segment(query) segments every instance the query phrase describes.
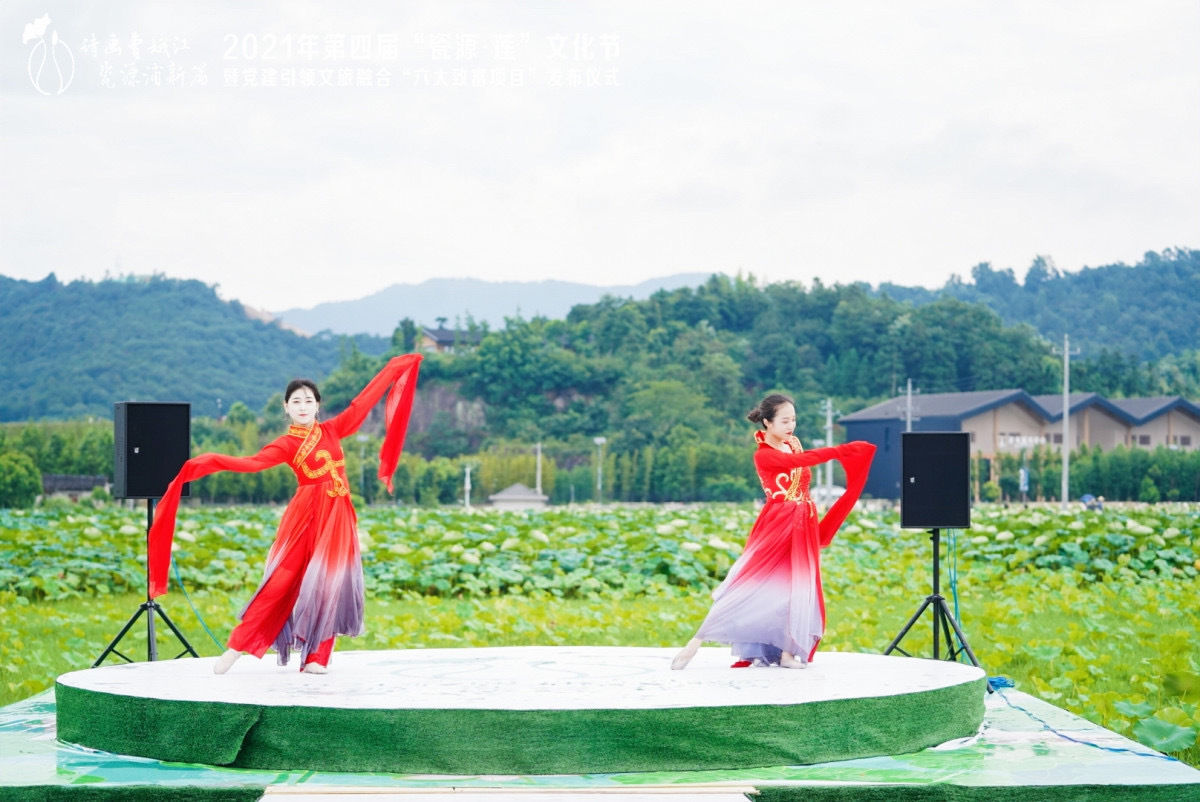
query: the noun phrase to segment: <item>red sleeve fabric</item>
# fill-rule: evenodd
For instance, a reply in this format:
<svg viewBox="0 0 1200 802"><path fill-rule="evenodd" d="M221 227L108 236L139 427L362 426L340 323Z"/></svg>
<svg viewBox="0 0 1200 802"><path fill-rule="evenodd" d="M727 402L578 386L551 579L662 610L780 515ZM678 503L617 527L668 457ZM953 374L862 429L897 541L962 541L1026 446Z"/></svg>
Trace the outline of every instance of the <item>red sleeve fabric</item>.
<svg viewBox="0 0 1200 802"><path fill-rule="evenodd" d="M256 472L286 462L290 456L285 437L273 441L251 457L239 457L210 453L201 454L185 462L178 475L173 479L156 507L154 518L148 537L148 555L149 595L153 598L163 594L167 591L169 565L177 512L182 490L184 484L222 470L241 472Z"/></svg>
<svg viewBox="0 0 1200 802"><path fill-rule="evenodd" d="M834 448L839 452L836 458L843 466L846 476L846 490L842 495L830 508L819 522L819 538L821 547L826 547L831 543L837 531L859 498L867 478L876 448L873 444L862 441L855 441Z"/></svg>
<svg viewBox="0 0 1200 802"><path fill-rule="evenodd" d="M845 471L847 484L845 492L829 509L819 523L820 545L824 547L830 544L837 531L857 501L865 484L876 447L864 441L855 441L837 446L826 447L791 453L768 447L760 447L755 453L755 462L760 472L777 473L804 467L810 467L835 459L841 463Z"/></svg>
<svg viewBox="0 0 1200 802"><path fill-rule="evenodd" d="M344 411L323 424L324 429L339 439L358 430L370 411L387 390L385 406L385 435L380 454L379 477L385 484L389 493L394 492L392 479L401 454L413 402L422 355L407 354L391 358L385 366L350 403Z"/></svg>
<svg viewBox="0 0 1200 802"><path fill-rule="evenodd" d="M842 447L829 447L817 448L799 452L788 453L772 447L759 447L755 453L755 463L760 470L765 469L770 472L783 472L802 467L809 467L826 462L838 456L837 450Z"/></svg>

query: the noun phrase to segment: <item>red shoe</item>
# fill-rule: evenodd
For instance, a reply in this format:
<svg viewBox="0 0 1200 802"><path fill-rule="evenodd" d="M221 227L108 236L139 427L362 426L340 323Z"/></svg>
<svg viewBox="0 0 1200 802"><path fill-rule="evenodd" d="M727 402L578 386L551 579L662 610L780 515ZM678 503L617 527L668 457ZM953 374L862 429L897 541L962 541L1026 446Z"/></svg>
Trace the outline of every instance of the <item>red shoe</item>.
<svg viewBox="0 0 1200 802"><path fill-rule="evenodd" d="M731 664L731 668L744 668L749 667L753 664L753 660L740 660Z"/></svg>

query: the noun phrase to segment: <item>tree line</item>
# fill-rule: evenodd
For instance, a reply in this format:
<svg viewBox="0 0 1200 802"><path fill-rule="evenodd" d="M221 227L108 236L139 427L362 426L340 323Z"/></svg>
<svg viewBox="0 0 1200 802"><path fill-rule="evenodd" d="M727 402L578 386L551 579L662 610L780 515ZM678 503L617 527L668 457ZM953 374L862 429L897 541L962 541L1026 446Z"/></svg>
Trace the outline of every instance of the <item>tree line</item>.
<svg viewBox="0 0 1200 802"><path fill-rule="evenodd" d="M454 457L500 443L550 442L568 463L589 459L594 437L606 437L608 450L635 467L681 444L747 451L749 429L742 415L765 393L781 389L796 398L799 437L810 445L825 438L822 404L830 398L837 413L848 413L899 393L909 378L924 393L1020 388L1037 395L1059 392L1063 365L1052 344L1026 324L1007 325L988 307L946 297L920 306L872 293L866 285L778 284L759 286L752 277L713 277L700 287L660 292L643 302L614 298L575 307L564 320L511 318L502 329L487 332L477 348L429 356L422 370L423 386L445 402L430 412L414 441L423 455ZM1107 351L1073 360L1071 382L1075 391L1093 391L1109 397L1200 394L1200 352L1186 352L1147 363ZM382 360L353 350L327 379L329 401L344 404L380 365ZM699 478L699 487L743 475L741 470ZM680 486L665 481L659 485L677 493ZM723 464L721 459L704 458L705 466ZM472 403L477 414L461 414Z"/></svg>
<svg viewBox="0 0 1200 802"><path fill-rule="evenodd" d="M1034 394L1058 392L1062 365L1051 344L1027 324L1008 325L990 308L946 296L921 305L872 292L866 285L758 284L752 276L714 276L699 287L660 292L643 301L612 298L576 307L562 320L510 318L502 329L485 331L478 346L427 356L405 457L396 480L398 501L409 503L446 503L460 498L466 465L478 468L472 500L483 501L506 480L532 482L532 469L498 469L530 458L534 442L544 445L544 489L554 502L595 498L595 476L602 477L601 498L632 501L740 500L758 496L750 460L752 430L743 415L766 391L783 390L796 398L799 437L811 447L826 437L820 403L830 398L837 413L848 413L897 393L909 378L923 393L1020 387ZM1105 352L1072 361L1072 388L1110 396L1195 394L1200 386L1200 354L1191 351L1149 362ZM111 473L111 425L51 424L6 426L0 452L24 452L42 473ZM220 416L195 416L192 452L251 453L282 430L281 395L276 391L257 412L238 400ZM321 380L325 409L335 413L347 403L391 355L414 347L417 328L412 320L399 321L386 353L376 356L345 342L337 366ZM291 479L284 468L258 475L219 475L196 482L194 496L213 501L281 501L291 493ZM367 503L383 497L369 464L379 444L369 424L365 439L346 442L348 473ZM1195 497L1186 487L1167 487L1165 472L1159 496ZM1014 475L1000 462L996 481L1001 493ZM1121 489L1109 497L1140 497Z"/></svg>
<svg viewBox="0 0 1200 802"><path fill-rule="evenodd" d="M700 287L660 292L643 302L614 298L575 307L563 321L512 320L499 332L466 332L504 335L446 370L462 379L475 370L471 384L496 407L496 380L519 372L517 388L554 396L558 405L590 396L592 387L630 388L656 377L700 381L706 397L728 407L746 396L726 389L778 387L853 401L881 398L896 391L909 377L925 392L1022 386L1032 392L1053 391L1057 368L1049 350L1067 332L1084 351L1074 366L1074 384L1112 397L1167 394L1195 395L1200 383L1200 330L1191 323L1200 316L1200 250L1168 249L1131 267L1119 264L1061 274L1047 258L1036 258L1020 284L1011 269L997 270L985 262L936 291L895 285L758 284L752 277L714 277ZM111 417L113 400L190 401L195 415L220 417L238 400L257 410L287 380L297 375L326 378L355 350L376 359L386 351L415 347L418 322L402 320L392 338L321 333L310 338L269 322L238 302L221 300L216 286L155 275L62 283L53 274L35 282L0 277L0 317L13 358L0 361L0 381L13 390L0 399L0 421ZM553 425L604 414L575 405ZM527 418L531 411L527 392L514 400ZM524 363L503 363L509 352ZM531 367L532 357L550 360Z"/></svg>
<svg viewBox="0 0 1200 802"><path fill-rule="evenodd" d="M114 400L187 401L196 415L219 416L238 400L258 408L274 390L296 375L324 376L338 364L345 340L377 353L386 348L386 340L371 337L341 338L326 334L310 338L265 321L240 303L219 298L217 288L198 281L151 276L62 283L52 274L35 283L0 276L0 324L5 332L6 357L0 361L0 383L11 391L0 397L0 421L44 419L111 418Z"/></svg>
<svg viewBox="0 0 1200 802"><path fill-rule="evenodd" d="M583 458L567 444L546 444L542 461L542 490L551 503L591 502L742 501L759 498L746 447L683 440L616 454L595 448ZM512 443L494 445L478 453L451 457L405 453L394 477L394 492L390 497L375 474L380 437L369 435L344 441L346 468L356 502L430 506L464 503L466 469L471 468L471 503L485 504L489 496L517 482L533 487L537 460L532 450ZM0 507L29 507L42 492L42 473L112 476L112 428L102 422L0 424ZM1075 499L1087 492L1114 501L1200 501L1200 450L1142 449L1119 446L1109 451L1084 446L1072 454L1069 497ZM1003 454L992 460L973 458L970 472L976 498L985 501L1060 501L1061 457L1055 450L1040 446L1014 454ZM295 481L287 465L254 474L218 473L192 483L191 498L201 503L284 503L295 491ZM279 433L275 423L242 407L234 409L224 420L200 419L194 422L192 452L250 453ZM1027 491L1020 490L1020 469L1027 470Z"/></svg>
<svg viewBox="0 0 1200 802"><path fill-rule="evenodd" d="M985 303L951 296L905 298L895 287L789 282L760 285L752 275L714 276L698 287L659 292L642 301L611 297L573 308L563 320L513 317L497 330L481 329L477 348L465 336L452 353L430 353L424 364L397 493L406 504L459 499L466 464L478 464L475 501L498 489L485 477L504 473L483 466L543 447L551 473L542 478L552 501L585 500L594 496L598 460L604 498L634 501L743 499L757 497L746 412L765 392L784 391L796 398L798 436L810 447L825 440L823 403L831 400L835 414L848 413L898 393L908 380L924 393L1019 388L1038 395L1059 392L1062 364L1052 343L1026 322L1009 323ZM229 340L215 348L227 371L258 376L255 402L227 399L224 406L193 407L193 452L251 453L283 429L280 388L296 372L319 377L326 411L337 412L359 391L390 355L415 348L418 325L401 319L390 341L308 339L268 326L282 351L264 350L276 373L270 380ZM1071 388L1109 396L1200 395L1200 350L1182 350L1150 360L1118 350L1101 350L1072 360ZM93 430L81 423L8 426L0 452L25 453L42 473L111 473L111 424L101 421ZM205 340L198 319L161 320L178 296L206 308L216 298L214 287L154 278L130 283L139 309L159 308L153 328L182 341ZM195 495L210 500L280 501L291 492L286 468L256 476L222 475L196 482ZM0 288L36 304L109 292L107 307L126 297L120 281L59 285L52 277L41 283L0 281ZM364 462L377 450L376 434L368 424L365 441L347 442L348 471L365 501L382 497ZM1153 278L1163 272L1186 277L1198 261L1196 251L1170 251L1138 265L1148 278L1142 296L1154 297ZM210 379L201 350L164 362L159 396L190 378ZM290 359L316 342L338 351L330 367ZM107 378L81 389L112 412ZM1032 271L1026 284L1058 286L1071 278ZM991 293L999 282L986 270L975 271L977 291ZM258 348L258 323L250 322L238 347ZM50 351L42 349L45 376L70 376L70 366L56 372ZM134 327L129 336L149 338L152 330ZM1178 294L1195 305L1194 292ZM238 307L238 326L249 319ZM1087 276L1093 284L1108 273Z"/></svg>
<svg viewBox="0 0 1200 802"><path fill-rule="evenodd" d="M1200 450L1184 451L1160 446L1154 450L1118 446L1109 451L1085 445L1072 452L1068 483L1068 499L1078 499L1087 494L1113 501L1168 502L1185 502L1200 501ZM972 481L976 482L976 497L985 501L1061 501L1062 460L1059 451L1040 445L1031 450L997 456L994 460L975 460L972 465ZM1027 472L1027 490L1022 494L1019 473L1023 467Z"/></svg>
<svg viewBox="0 0 1200 802"><path fill-rule="evenodd" d="M920 306L946 296L989 307L1008 324L1027 323L1053 342L1061 342L1064 332L1088 354L1114 353L1135 360L1154 360L1200 349L1200 330L1193 323L1197 317L1196 287L1200 285L1200 249L1168 248L1161 253L1147 252L1137 265L1111 264L1068 273L1060 271L1049 257L1036 256L1020 283L1011 268L998 269L984 262L971 269L969 281L955 275L941 289L931 290L884 283L877 292Z"/></svg>

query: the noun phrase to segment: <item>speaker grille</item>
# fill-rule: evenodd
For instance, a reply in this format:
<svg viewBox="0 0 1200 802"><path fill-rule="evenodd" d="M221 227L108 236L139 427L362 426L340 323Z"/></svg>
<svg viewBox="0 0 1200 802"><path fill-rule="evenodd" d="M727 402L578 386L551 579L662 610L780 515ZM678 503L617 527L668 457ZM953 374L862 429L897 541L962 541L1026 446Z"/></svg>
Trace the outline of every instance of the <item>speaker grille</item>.
<svg viewBox="0 0 1200 802"><path fill-rule="evenodd" d="M969 457L970 440L967 432L904 432L902 437L901 512L901 527L926 529L941 528L970 528Z"/></svg>
<svg viewBox="0 0 1200 802"><path fill-rule="evenodd" d="M189 457L190 449L190 405L186 403L118 402L114 405L114 471L113 494L114 498L161 498L168 485ZM184 485L183 495L189 495L190 486Z"/></svg>

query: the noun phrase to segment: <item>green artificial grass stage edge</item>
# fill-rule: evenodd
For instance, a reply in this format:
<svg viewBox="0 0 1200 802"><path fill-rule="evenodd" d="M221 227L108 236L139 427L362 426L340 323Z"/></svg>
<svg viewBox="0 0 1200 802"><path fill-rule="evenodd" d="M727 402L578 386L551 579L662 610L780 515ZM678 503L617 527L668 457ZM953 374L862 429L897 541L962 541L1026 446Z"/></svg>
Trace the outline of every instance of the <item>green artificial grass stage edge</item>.
<svg viewBox="0 0 1200 802"><path fill-rule="evenodd" d="M554 710L393 710L266 706L152 699L111 694L55 684L59 739L110 752L174 761L259 769L436 774L578 774L747 768L806 764L911 752L977 732L983 719L985 683L983 679L920 693L796 704L683 708Z"/></svg>
<svg viewBox="0 0 1200 802"><path fill-rule="evenodd" d="M1092 785L1088 784L999 786L975 786L938 783L923 785L809 785L771 786L752 783L760 793L751 798L756 802L1035 802L1042 800L1057 802L1105 802L1109 800L1124 802L1139 802L1143 800L1158 802L1194 802L1197 797L1197 785L1166 784Z"/></svg>
<svg viewBox="0 0 1200 802"><path fill-rule="evenodd" d="M1190 802L1196 798L1196 785L1145 785L981 786L960 786L943 783L924 785L851 785L845 786L811 785L774 786L749 782L758 789L759 795L747 798L748 802L1027 802L1040 799L1052 799L1056 802L1102 802L1106 800L1170 802ZM247 786L238 788L218 787L115 784L111 785L20 786L3 788L3 798L8 802L55 802L62 800L89 802L156 802L168 797L174 802L256 802L262 798L266 788ZM321 786L313 786L311 790L318 794Z"/></svg>
<svg viewBox="0 0 1200 802"><path fill-rule="evenodd" d="M265 791L265 787L257 786L238 787L166 786L151 784L114 784L110 785L57 785L0 787L0 793L5 802L57 802L64 799L73 802L162 802L165 798L175 802L259 802Z"/></svg>

